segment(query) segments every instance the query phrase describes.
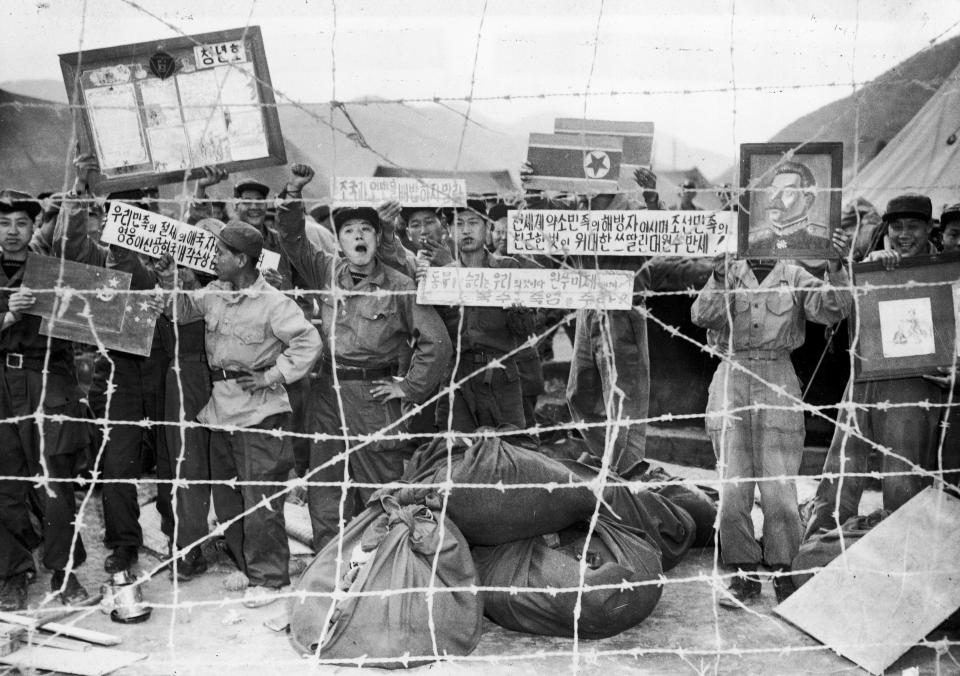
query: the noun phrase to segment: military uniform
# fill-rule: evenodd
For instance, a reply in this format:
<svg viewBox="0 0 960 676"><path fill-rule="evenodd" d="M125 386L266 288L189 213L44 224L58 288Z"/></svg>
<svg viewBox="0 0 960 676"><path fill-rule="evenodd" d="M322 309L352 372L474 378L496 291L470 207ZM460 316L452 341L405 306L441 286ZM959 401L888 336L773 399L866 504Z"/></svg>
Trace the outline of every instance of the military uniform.
<svg viewBox="0 0 960 676"><path fill-rule="evenodd" d="M218 482L240 479L236 488L220 483L214 486L214 501L219 521L230 522L225 537L235 560L242 565L251 585L279 588L289 584L289 552L283 512L283 497L273 497L280 489L275 485L261 485L255 482L284 482L293 464L291 437L275 434L289 425L291 406L283 383L298 381L309 371L321 348L319 335L295 303L259 276L250 287L237 291L230 283L217 281L194 293L177 295L178 322L187 324L202 318L205 323L205 347L213 382L212 395L197 415L197 421L210 428L211 479ZM263 371L270 388L247 392L235 380L248 371ZM270 507L259 507L235 521L238 516L266 498Z"/></svg>
<svg viewBox="0 0 960 676"><path fill-rule="evenodd" d="M415 303L415 282L395 268L403 268L405 258L395 237L387 246L382 242L373 272L357 284L352 278L346 261L316 249L304 236L302 203L294 202L280 207L278 219L283 254L311 290L319 291L324 350L318 378L314 384L308 429L342 437L377 433L394 434L406 432L406 425L396 423L401 416L401 402L396 398L383 403L370 397L374 380L403 376L400 384L407 402L420 403L430 396L446 374L452 347L439 317L433 308ZM349 454L348 476L358 483L377 484L398 480L412 449L406 440L364 441L359 449L350 448L360 442L335 439L311 444L310 479L319 482L342 482L346 479L343 462L332 463L333 458L346 450ZM309 485L308 496L315 550L338 533L340 502L346 487ZM348 519L356 506L362 505L375 488L367 486L346 497L343 516Z"/></svg>
<svg viewBox="0 0 960 676"><path fill-rule="evenodd" d="M828 274L831 288L799 267L779 261L760 283L747 262L739 259L730 266L724 283L711 276L690 309L693 323L708 329L708 343L727 355L728 361L721 362L710 385L706 422L723 481L736 480L722 485L720 528L723 562L730 566L760 564L761 558L772 567L789 567L799 547L801 530L794 477L799 471L803 449L804 427L800 385L789 354L805 342L805 320L831 325L847 316L852 303L845 271ZM751 516L755 485L759 484L764 521L762 553L755 538ZM774 480L754 481L766 477L787 477ZM732 315L732 330L727 315Z"/></svg>

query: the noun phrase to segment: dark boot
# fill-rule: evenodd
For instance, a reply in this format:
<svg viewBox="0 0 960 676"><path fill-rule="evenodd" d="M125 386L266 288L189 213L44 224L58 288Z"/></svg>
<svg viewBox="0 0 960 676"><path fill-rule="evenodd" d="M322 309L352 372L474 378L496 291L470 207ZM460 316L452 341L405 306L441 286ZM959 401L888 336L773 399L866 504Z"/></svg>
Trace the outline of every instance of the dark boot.
<svg viewBox="0 0 960 676"><path fill-rule="evenodd" d="M26 609L28 578L27 573L19 573L0 580L0 610L11 612Z"/></svg>
<svg viewBox="0 0 960 676"><path fill-rule="evenodd" d="M791 595L795 592L797 588L793 580L789 567L786 566L774 567L775 572L781 573L781 575L773 578L773 584L778 604L782 603Z"/></svg>
<svg viewBox="0 0 960 676"><path fill-rule="evenodd" d="M133 546L118 546L111 554L106 557L104 564L105 571L112 574L128 570L138 561L138 548Z"/></svg>
<svg viewBox="0 0 960 676"><path fill-rule="evenodd" d="M730 585L718 600L720 606L730 609L739 609L743 606L751 605L760 597L761 589L761 581L756 575L756 565L748 566L739 566L738 574L732 580Z"/></svg>
<svg viewBox="0 0 960 676"><path fill-rule="evenodd" d="M71 572L66 578L66 584L64 587L65 571L61 570L55 570L51 579L51 591L57 593L62 604L68 606L80 605L89 599L89 594L79 582L75 574Z"/></svg>
<svg viewBox="0 0 960 676"><path fill-rule="evenodd" d="M207 571L208 564L201 549L198 545L180 557L176 564L176 577L179 582L187 582ZM173 561L170 565L171 576L173 575L174 567Z"/></svg>

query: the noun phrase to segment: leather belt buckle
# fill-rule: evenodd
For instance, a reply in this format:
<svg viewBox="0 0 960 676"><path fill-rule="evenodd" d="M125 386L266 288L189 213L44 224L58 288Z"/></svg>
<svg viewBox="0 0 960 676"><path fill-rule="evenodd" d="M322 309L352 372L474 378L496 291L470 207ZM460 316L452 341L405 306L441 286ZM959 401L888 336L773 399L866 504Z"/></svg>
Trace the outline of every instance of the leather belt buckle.
<svg viewBox="0 0 960 676"><path fill-rule="evenodd" d="M19 353L6 353L5 363L8 368L19 369L23 369L23 354Z"/></svg>

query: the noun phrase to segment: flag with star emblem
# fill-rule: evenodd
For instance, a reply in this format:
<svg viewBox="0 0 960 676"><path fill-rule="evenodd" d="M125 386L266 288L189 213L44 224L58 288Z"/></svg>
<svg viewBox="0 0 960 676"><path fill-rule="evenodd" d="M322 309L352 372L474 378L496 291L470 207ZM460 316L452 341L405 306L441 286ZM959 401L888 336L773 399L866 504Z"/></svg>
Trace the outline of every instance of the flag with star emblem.
<svg viewBox="0 0 960 676"><path fill-rule="evenodd" d="M529 187L536 189L557 190L572 192L612 192L617 190L623 151L623 139L618 137L583 134L550 134L530 133L527 162L534 167L534 175L530 177Z"/></svg>
<svg viewBox="0 0 960 676"><path fill-rule="evenodd" d="M621 163L635 168L640 167L651 168L655 126L653 122L610 121L577 118L555 118L555 134L574 135L585 134L597 136L608 136L623 139Z"/></svg>
<svg viewBox="0 0 960 676"><path fill-rule="evenodd" d="M151 306L149 292L130 292L132 275L125 272L44 256L31 255L28 259L22 284L33 292L36 302L29 313L43 318L40 329L41 335L92 345L102 345L107 348L143 356L150 355L157 313Z"/></svg>

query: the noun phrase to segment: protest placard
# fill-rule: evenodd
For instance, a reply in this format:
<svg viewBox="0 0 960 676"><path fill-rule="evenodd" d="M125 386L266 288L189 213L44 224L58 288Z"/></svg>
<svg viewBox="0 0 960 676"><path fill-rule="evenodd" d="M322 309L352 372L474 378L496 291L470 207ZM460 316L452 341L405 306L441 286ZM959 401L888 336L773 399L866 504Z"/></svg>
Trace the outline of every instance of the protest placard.
<svg viewBox="0 0 960 676"><path fill-rule="evenodd" d="M441 304L495 307L507 307L515 304L527 307L586 309L627 309L631 308L634 277L633 271L620 270L541 269L430 267L425 279L418 287L417 302L423 304Z"/></svg>
<svg viewBox="0 0 960 676"><path fill-rule="evenodd" d="M77 115L77 130L82 151L95 153L101 170L100 189L109 192L182 181L185 175L199 176L203 165L216 164L232 172L286 163L285 149L260 28L254 25L235 29L137 43L59 55L64 81Z"/></svg>
<svg viewBox="0 0 960 676"><path fill-rule="evenodd" d="M22 285L31 289L36 299L35 305L26 313L42 317L40 334L91 345L102 345L107 348L144 356L149 356L158 312L150 306L148 295L129 291L132 275L126 272L45 256L30 255L27 262Z"/></svg>
<svg viewBox="0 0 960 676"><path fill-rule="evenodd" d="M527 161L534 169L534 174L527 181L528 188L577 192L606 192L617 191L624 140L610 136L551 134L531 133L529 137Z"/></svg>
<svg viewBox="0 0 960 676"><path fill-rule="evenodd" d="M735 231L737 214L729 211L616 211L522 210L508 212L508 253L580 255L712 257L720 253L736 251L737 241Z"/></svg>
<svg viewBox="0 0 960 676"><path fill-rule="evenodd" d="M587 134L598 136L609 136L622 139L622 164L638 167L650 167L652 162L654 131L654 122L611 121L576 118L556 118L554 129L556 134L574 135Z"/></svg>
<svg viewBox="0 0 960 676"><path fill-rule="evenodd" d="M404 206L449 207L465 206L467 197L465 180L450 178L380 177L336 177L331 180L331 194L335 206L369 206L376 207L387 201L395 201Z"/></svg>
<svg viewBox="0 0 960 676"><path fill-rule="evenodd" d="M115 245L157 258L169 252L178 265L209 274L215 275L214 263L217 251L216 238L212 233L202 228L195 226L121 202L112 202L110 210L105 217L100 237L101 242ZM279 253L264 249L258 262L258 269L277 269L280 261Z"/></svg>

